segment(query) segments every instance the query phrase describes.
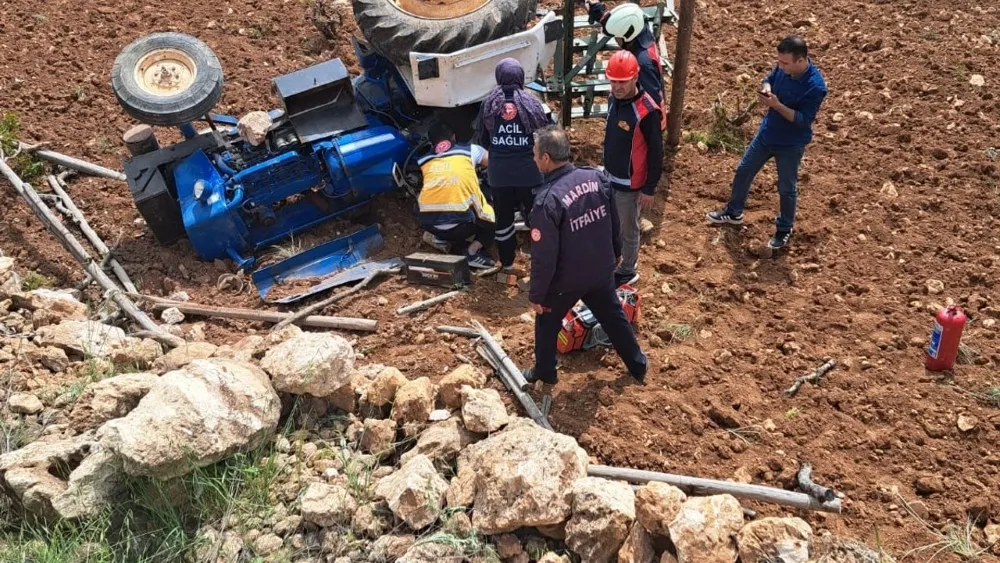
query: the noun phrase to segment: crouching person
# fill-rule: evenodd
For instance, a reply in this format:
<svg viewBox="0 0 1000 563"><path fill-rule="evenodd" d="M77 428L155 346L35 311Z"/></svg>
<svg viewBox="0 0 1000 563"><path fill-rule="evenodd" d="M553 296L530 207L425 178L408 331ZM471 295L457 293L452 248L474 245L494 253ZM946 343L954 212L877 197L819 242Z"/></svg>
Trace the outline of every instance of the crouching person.
<svg viewBox="0 0 1000 563"><path fill-rule="evenodd" d="M423 174L423 186L418 198L418 220L425 232L423 241L444 252L450 252L452 246L457 244L466 245L463 251L471 268L489 269L495 267L495 262L487 252L495 237L496 222L494 209L487 201L481 189L476 171L476 166L485 166L489 160L486 151L477 146L456 144L453 130L446 123L436 123L431 128L429 134L433 149L431 153L418 161Z"/></svg>

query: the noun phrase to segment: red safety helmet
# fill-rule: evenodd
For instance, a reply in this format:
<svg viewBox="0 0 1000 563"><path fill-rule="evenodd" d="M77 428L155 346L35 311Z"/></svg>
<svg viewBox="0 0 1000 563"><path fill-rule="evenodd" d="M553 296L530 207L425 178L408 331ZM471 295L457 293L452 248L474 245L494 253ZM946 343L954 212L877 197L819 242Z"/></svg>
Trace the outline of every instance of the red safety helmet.
<svg viewBox="0 0 1000 563"><path fill-rule="evenodd" d="M626 50L621 50L616 52L611 58L605 72L607 79L614 81L625 81L633 79L639 75L639 65L635 56L630 52Z"/></svg>

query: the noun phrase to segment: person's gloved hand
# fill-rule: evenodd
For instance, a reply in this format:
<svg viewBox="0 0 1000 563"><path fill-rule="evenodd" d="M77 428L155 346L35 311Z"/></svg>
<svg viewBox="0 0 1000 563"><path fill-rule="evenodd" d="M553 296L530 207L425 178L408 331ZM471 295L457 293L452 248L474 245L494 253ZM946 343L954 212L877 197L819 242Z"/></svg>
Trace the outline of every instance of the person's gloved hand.
<svg viewBox="0 0 1000 563"><path fill-rule="evenodd" d="M588 19L591 25L599 22L603 24L609 13L604 3L599 0L585 0L588 10Z"/></svg>

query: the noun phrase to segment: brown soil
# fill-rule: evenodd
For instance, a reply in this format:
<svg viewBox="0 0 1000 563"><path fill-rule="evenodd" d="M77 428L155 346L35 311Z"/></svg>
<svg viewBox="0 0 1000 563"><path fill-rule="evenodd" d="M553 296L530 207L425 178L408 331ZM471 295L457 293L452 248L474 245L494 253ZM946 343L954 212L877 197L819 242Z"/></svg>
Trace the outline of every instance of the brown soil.
<svg viewBox="0 0 1000 563"><path fill-rule="evenodd" d="M847 494L843 516L802 514L816 529L866 541L898 555L936 539L903 510L901 498L922 501L935 528L983 514L1000 521L999 453L1000 411L964 394L997 384L1000 354L997 331L988 321L1000 319L997 284L1000 244L994 222L1000 213L996 151L1000 102L995 96L1000 14L989 2L904 0L890 2L784 2L712 0L699 3L684 128L707 130L710 104L720 92L734 92L741 73L757 80L772 67L774 42L795 28L807 37L830 88L803 165L799 217L792 250L772 260L760 260L751 252L770 236L777 203L773 166L758 176L745 228L721 230L706 226L703 215L724 203L739 154L700 151L685 143L661 187L671 195L647 215L658 225L642 249L641 266L644 313L638 332L653 366L645 388L629 384L612 352L592 351L565 356L551 417L555 429L576 436L599 462L785 487L801 460L813 463L817 480ZM198 35L220 55L228 81L219 111L236 115L271 107L270 78L336 55L355 67L347 25L337 45L326 44L306 19L306 4L234 0L212 5L169 0L153 3L98 0L37 2L8 0L0 6L0 109L21 114L26 140L45 140L61 151L117 168L126 154L120 136L134 123L118 108L107 77L118 49L148 31L175 30ZM407 318L396 317L394 309L441 292L394 279L381 282L326 313L378 318L379 332L354 337L368 360L397 366L410 376L439 376L457 364L456 353L479 360L468 340L435 333L432 327L477 318L502 336L505 347L521 366L531 362L533 334L526 297L515 289L483 281L466 295ZM254 291L234 295L215 286L230 265L200 263L186 243L162 248L140 222L124 183L88 178L73 180L69 192L100 234L119 249L125 267L146 292L159 295L185 290L195 302L265 309ZM82 272L8 188L0 190L0 246L21 265L70 286L83 278ZM934 307L952 298L972 317L962 342L980 355L948 378L923 371L922 358ZM386 256L400 256L421 248L410 200L382 197L374 206L387 240ZM220 344L269 327L237 321L207 321L206 335ZM574 132L580 161L597 162L602 124L579 123ZM829 356L840 362L819 386L805 385L793 400L781 394L795 378L819 366ZM671 323L691 326L691 338L671 340ZM747 430L729 433L718 424L720 412ZM963 433L955 424L960 413L976 419L975 429ZM944 293L928 295L927 279L944 281ZM985 75L986 87L969 85L972 74ZM778 507L759 505L762 515L778 515Z"/></svg>

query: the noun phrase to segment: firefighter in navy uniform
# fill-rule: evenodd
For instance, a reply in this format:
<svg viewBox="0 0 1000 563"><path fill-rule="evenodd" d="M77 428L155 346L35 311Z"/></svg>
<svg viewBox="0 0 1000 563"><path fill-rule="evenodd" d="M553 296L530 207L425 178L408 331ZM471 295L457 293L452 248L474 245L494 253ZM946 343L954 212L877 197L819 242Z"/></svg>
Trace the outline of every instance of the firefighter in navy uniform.
<svg viewBox="0 0 1000 563"><path fill-rule="evenodd" d="M611 181L621 224L623 259L615 274L617 284L634 283L638 278L637 265L641 237L640 224L640 210L652 206L656 188L662 176L664 152L662 135L659 129L661 110L652 98L638 83L639 67L635 58L629 51L617 51L610 59L606 72L612 88L606 125L603 159L605 169Z"/></svg>
<svg viewBox="0 0 1000 563"><path fill-rule="evenodd" d="M581 299L602 327L633 378L643 383L647 370L647 359L624 312L616 291L614 271L621 258L621 238L615 202L607 177L599 170L587 167L576 167L570 163L570 143L565 131L551 125L535 133L534 156L538 168L544 175L543 187L536 198L531 217L531 235L532 245L529 299L535 312L535 365L523 373L526 380L556 384L557 337L566 314Z"/></svg>
<svg viewBox="0 0 1000 563"><path fill-rule="evenodd" d="M482 146L490 153L488 171L490 188L497 214L496 239L501 265L505 268L511 268L515 260L517 247L515 228L515 213L520 211L526 220L529 216L535 195L543 180L533 160L533 132L547 124L547 117L541 102L524 90L525 76L523 68L517 59L507 58L500 61L495 68L496 87L482 104L479 128Z"/></svg>

